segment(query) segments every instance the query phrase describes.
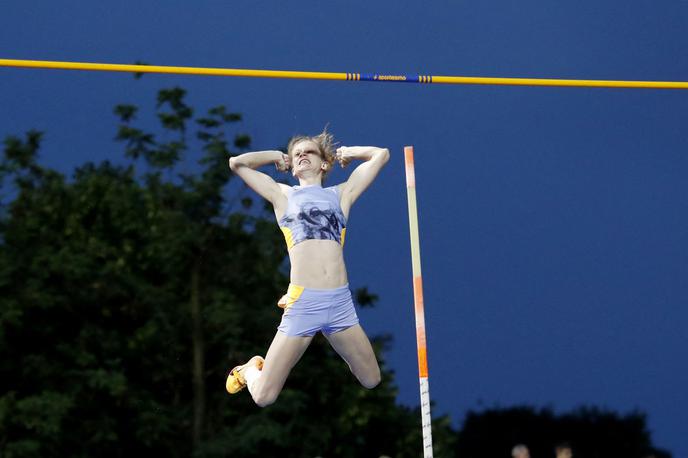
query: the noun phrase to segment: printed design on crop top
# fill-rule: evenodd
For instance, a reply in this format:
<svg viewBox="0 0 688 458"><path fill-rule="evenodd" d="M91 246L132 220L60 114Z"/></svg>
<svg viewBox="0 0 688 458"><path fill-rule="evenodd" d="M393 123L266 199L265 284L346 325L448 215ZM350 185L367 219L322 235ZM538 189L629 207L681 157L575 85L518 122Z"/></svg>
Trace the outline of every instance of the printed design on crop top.
<svg viewBox="0 0 688 458"><path fill-rule="evenodd" d="M295 214L285 215L280 221L280 225L290 228L293 235L295 244L302 240L311 239L332 240L340 242L342 231L345 227L344 217L340 209L324 208L321 202L304 202L301 206L299 212Z"/></svg>
<svg viewBox="0 0 688 458"><path fill-rule="evenodd" d="M285 213L279 220L279 225L284 235L289 250L295 245L306 240L330 240L339 242L343 247L346 229L346 219L342 211L339 201L338 189L335 187L323 188L319 186L295 186L287 195L287 208Z"/></svg>

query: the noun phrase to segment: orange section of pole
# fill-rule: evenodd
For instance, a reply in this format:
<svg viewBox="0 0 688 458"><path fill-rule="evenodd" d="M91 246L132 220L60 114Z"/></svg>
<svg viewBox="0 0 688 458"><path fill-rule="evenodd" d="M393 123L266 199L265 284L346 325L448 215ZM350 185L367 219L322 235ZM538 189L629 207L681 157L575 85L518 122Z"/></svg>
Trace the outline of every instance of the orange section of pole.
<svg viewBox="0 0 688 458"><path fill-rule="evenodd" d="M404 148L408 199L409 221L412 263L414 298L414 305L418 356L419 372L420 377L427 377L428 373L424 307L420 254L417 208L415 182L415 177L413 147L408 146Z"/></svg>
<svg viewBox="0 0 688 458"><path fill-rule="evenodd" d="M416 327L418 365L419 369L419 382L421 405L421 412L423 443L423 458L433 458L432 427L427 357L427 348L425 326L424 307L419 242L418 220L415 183L415 173L413 147L408 146L404 148L408 203L412 264L414 299L414 307Z"/></svg>
<svg viewBox="0 0 688 458"><path fill-rule="evenodd" d="M422 276L414 276L413 282L414 286L414 306L416 326L416 331L418 356L419 376L422 377L428 377L427 350L427 345L425 327L424 307L422 283Z"/></svg>

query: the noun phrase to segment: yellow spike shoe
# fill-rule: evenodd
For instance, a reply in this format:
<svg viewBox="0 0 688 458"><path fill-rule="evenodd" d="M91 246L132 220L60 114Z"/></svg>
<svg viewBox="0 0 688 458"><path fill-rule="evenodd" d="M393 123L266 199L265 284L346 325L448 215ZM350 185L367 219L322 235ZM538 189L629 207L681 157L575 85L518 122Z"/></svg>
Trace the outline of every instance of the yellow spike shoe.
<svg viewBox="0 0 688 458"><path fill-rule="evenodd" d="M265 360L260 356L253 356L245 365L237 366L230 371L226 381L226 389L230 394L234 394L246 387L246 381L243 372L248 368L254 366L261 371Z"/></svg>

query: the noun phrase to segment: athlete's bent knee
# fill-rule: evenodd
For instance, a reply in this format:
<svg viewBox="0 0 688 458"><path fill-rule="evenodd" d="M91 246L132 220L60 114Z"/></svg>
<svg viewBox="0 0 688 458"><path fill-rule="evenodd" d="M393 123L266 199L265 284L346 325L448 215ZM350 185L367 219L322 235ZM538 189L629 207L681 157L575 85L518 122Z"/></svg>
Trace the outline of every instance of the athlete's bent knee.
<svg viewBox="0 0 688 458"><path fill-rule="evenodd" d="M255 393L252 393L253 401L260 407L267 407L275 402L280 392L274 392L263 390L261 390Z"/></svg>
<svg viewBox="0 0 688 458"><path fill-rule="evenodd" d="M359 378L361 385L368 389L375 388L381 381L381 375L378 367L376 371L370 374L366 374L366 376Z"/></svg>

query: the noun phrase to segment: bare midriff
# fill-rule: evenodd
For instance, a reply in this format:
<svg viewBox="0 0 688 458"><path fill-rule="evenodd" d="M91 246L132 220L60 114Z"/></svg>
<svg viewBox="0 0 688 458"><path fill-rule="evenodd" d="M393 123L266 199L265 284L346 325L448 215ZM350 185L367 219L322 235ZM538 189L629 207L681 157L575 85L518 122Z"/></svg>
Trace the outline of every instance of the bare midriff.
<svg viewBox="0 0 688 458"><path fill-rule="evenodd" d="M331 289L343 286L349 283L343 257L343 249L340 243L332 240L305 240L292 247L289 252L291 266L290 283L308 288L325 289Z"/></svg>

